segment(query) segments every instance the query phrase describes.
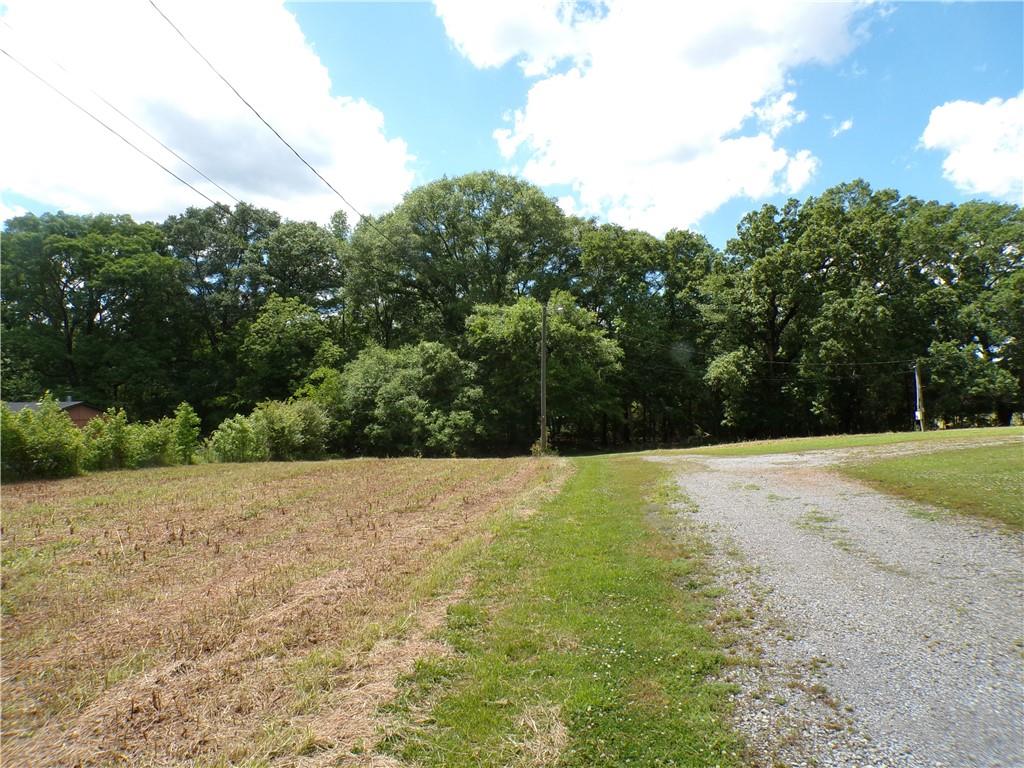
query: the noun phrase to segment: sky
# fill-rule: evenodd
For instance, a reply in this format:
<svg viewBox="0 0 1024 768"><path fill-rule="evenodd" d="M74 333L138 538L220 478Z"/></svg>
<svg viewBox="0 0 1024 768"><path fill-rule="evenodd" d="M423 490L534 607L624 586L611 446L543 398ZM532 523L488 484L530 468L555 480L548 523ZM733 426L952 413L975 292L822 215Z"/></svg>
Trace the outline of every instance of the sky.
<svg viewBox="0 0 1024 768"><path fill-rule="evenodd" d="M515 174L540 186L567 212L663 235L669 228L692 228L723 247L744 214L762 205L819 194L829 186L857 178L910 195L952 203L975 199L1024 203L1024 3L823 3L516 0L437 0L433 3L155 0L156 4L241 94L360 212L375 215L391 210L411 188L442 177L489 169ZM159 221L192 205L237 198L274 209L290 218L326 222L339 207L355 214L287 149L182 40L147 0L12 0L0 5L0 73L6 114L0 121L0 219L24 212L129 213L138 219ZM195 188L181 183L24 70L29 68ZM217 183L208 182L162 144Z"/></svg>

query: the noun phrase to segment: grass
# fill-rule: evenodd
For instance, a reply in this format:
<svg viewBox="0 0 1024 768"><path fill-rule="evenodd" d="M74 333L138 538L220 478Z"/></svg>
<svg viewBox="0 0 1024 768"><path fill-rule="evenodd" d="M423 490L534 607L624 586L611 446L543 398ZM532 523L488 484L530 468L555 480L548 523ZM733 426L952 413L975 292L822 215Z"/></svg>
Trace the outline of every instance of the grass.
<svg viewBox="0 0 1024 768"><path fill-rule="evenodd" d="M1024 427L990 427L980 428L937 430L926 432L907 432L840 435L753 441L685 449L656 451L663 455L696 454L723 456L744 456L812 451L845 448L894 445L904 443L941 443L945 441L954 441L1017 437L1024 437Z"/></svg>
<svg viewBox="0 0 1024 768"><path fill-rule="evenodd" d="M412 663L419 621L458 579L460 562L483 551L490 527L542 489L559 484L569 469L563 460L367 460L184 467L104 473L61 481L16 484L3 487L2 572L3 757L14 764L163 763L207 765L286 763L300 753L327 750L341 729L331 726L332 708L352 705L337 695L348 675L362 676L366 651L379 643L396 652L371 656L382 679Z"/></svg>
<svg viewBox="0 0 1024 768"><path fill-rule="evenodd" d="M1015 443L965 448L881 459L843 466L844 472L885 492L944 508L954 512L999 521L1014 530L1024 530L1024 443Z"/></svg>
<svg viewBox="0 0 1024 768"><path fill-rule="evenodd" d="M713 605L699 540L674 540L656 528L666 499L662 482L668 469L634 457L577 459L577 472L558 496L543 506L538 514L510 525L472 568L473 585L465 599L449 607L442 636L451 652L423 659L407 679L393 709L395 726L376 748L417 766L495 766L518 765L600 766L726 766L740 764L740 744L725 724L729 690L714 678L724 660L715 639L706 628Z"/></svg>

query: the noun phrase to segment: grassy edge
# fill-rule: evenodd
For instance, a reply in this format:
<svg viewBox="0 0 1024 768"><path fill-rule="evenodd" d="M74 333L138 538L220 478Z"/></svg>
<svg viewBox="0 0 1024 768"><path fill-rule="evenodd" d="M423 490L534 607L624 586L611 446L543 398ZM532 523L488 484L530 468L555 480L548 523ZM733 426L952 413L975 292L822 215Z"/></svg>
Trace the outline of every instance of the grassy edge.
<svg viewBox="0 0 1024 768"><path fill-rule="evenodd" d="M724 658L718 642L707 629L714 603L706 566L706 544L672 526L669 504L679 499L667 467L633 457L575 459L576 474L537 516L515 521L492 542L487 555L475 563L472 588L465 599L450 607L443 638L455 652L454 656L420 660L392 709L396 724L377 748L416 765L474 766L555 764L573 766L738 764L743 745L727 725L730 687L715 681Z"/></svg>
<svg viewBox="0 0 1024 768"><path fill-rule="evenodd" d="M1021 500L1021 493L1024 488L1020 479L1024 470L1024 444L1000 444L959 448L906 456L886 457L847 463L839 467L840 472L879 491L954 513L996 522L1013 531L1024 531L1024 504Z"/></svg>
<svg viewBox="0 0 1024 768"><path fill-rule="evenodd" d="M661 449L639 453L651 455L678 456L684 455L744 456L807 452L845 448L867 447L922 442L941 442L947 440L970 440L1001 439L1013 437L1024 438L1024 427L990 427L938 430L926 432L904 432L872 433L758 440L681 449Z"/></svg>
<svg viewBox="0 0 1024 768"><path fill-rule="evenodd" d="M331 648L321 648L293 659L287 672L294 693L286 706L292 715L265 720L251 738L231 754L221 754L196 762L197 768L228 768L233 765L248 768L268 768L281 758L304 757L335 746L319 736L308 726L308 717L326 702L341 673L379 643L402 639L417 629L421 611L431 602L454 592L473 563L485 555L489 543L517 520L529 515L546 500L555 495L573 471L572 464L559 459L538 485L512 502L501 506L494 513L474 522L462 540L447 549L437 546L436 558L425 573L411 574L396 584L395 590L407 597L381 606L374 618L357 634Z"/></svg>

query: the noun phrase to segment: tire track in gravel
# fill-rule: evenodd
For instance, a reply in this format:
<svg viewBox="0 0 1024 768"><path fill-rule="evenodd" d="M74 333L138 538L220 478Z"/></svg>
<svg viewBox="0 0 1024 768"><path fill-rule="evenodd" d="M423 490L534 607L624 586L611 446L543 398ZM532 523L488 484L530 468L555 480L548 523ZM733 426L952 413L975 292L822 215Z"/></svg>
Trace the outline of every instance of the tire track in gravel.
<svg viewBox="0 0 1024 768"><path fill-rule="evenodd" d="M729 593L725 600L730 612L752 618L739 633L763 661L757 665L737 665L732 673L741 690L737 697L736 726L747 734L755 763L792 765L987 768L1024 765L1024 538L978 521L944 515L925 517L921 506L881 494L829 471L839 461L865 452L847 450L737 457L658 457L679 468L678 483L694 503L679 514L685 525L700 527L715 546L718 572Z"/></svg>

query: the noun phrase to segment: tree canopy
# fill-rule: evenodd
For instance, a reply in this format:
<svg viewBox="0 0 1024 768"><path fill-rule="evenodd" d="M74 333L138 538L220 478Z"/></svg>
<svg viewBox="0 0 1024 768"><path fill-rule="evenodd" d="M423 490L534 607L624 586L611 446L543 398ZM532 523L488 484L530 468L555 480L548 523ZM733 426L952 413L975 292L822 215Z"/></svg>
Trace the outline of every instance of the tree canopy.
<svg viewBox="0 0 1024 768"><path fill-rule="evenodd" d="M10 219L3 233L2 288L3 398L38 399L46 390L123 410L134 420L167 418L183 400L193 404L206 432L237 413L263 413L220 440L225 456L272 424L314 423L313 411L274 411L262 402L312 399L326 419L316 439L334 453L437 454L525 451L538 436L540 316L546 301L549 315L549 425L556 445L584 447L909 428L914 411L913 365L921 366L929 415L947 424L1005 422L1024 409L1024 216L1017 205L975 201L954 205L919 200L857 180L806 198L748 212L723 251L692 231L673 229L663 237L567 215L538 188L518 178L488 172L435 181L412 191L391 212L350 225L341 211L326 225L293 221L245 203L189 209L160 223L139 223L124 215L28 214Z"/></svg>

